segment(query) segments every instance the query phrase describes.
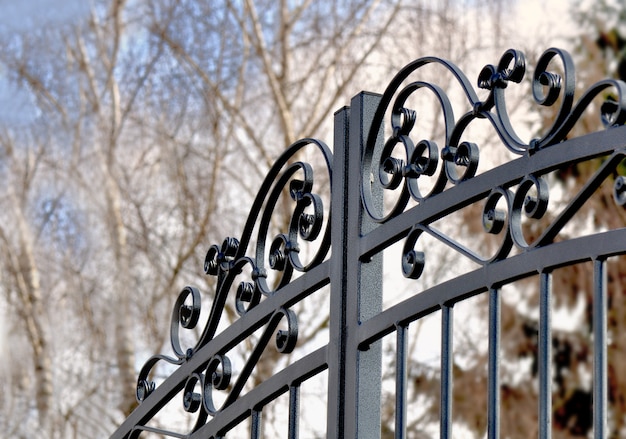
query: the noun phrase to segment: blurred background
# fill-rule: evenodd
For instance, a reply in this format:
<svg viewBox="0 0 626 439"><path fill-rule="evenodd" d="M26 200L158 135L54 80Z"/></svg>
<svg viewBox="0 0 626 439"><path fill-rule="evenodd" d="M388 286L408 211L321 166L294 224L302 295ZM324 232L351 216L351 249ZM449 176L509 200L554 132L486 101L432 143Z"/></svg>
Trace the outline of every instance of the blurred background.
<svg viewBox="0 0 626 439"><path fill-rule="evenodd" d="M10 438L107 438L136 405L135 388L138 371L150 355L169 352L169 320L176 297L186 284L196 285L210 297L215 281L203 275L202 263L208 247L240 232L257 189L271 164L288 145L302 137L317 137L332 145L332 114L363 89L382 93L397 70L416 58L432 55L452 60L474 83L484 65L497 62L505 49L522 49L531 67L545 49L556 46L570 51L575 61L579 91L604 77L626 78L626 7L618 1L377 0L232 0L191 1L185 0L0 0L0 352L0 436ZM581 267L554 280L564 295L554 302L566 323L557 335L556 371L570 384L557 387L554 428L558 437L587 437L591 430L588 351L587 273ZM511 379L503 379L503 434L510 438L527 438L536 430L536 390L533 386L533 312L537 300L531 290L504 307L503 326L512 335L503 342ZM415 398L424 408L410 422L411 437L428 437L428 426L436 422L436 385L427 364L415 374ZM485 352L468 349L455 380L478 397L486 393ZM455 415L465 437L484 437L487 412L471 401L455 400ZM626 375L611 374L612 429L618 438L626 434ZM549 123L552 114L532 111L532 93L526 88L513 115L530 137ZM597 205L588 228L622 227L624 212L604 211ZM582 184L594 169L571 169L562 173L564 198ZM614 342L610 366L614 373L626 353L626 340ZM610 318L611 332L626 334L626 313ZM623 262L611 265L611 282L625 281L626 267ZM301 342L312 341L328 322L323 319L308 329ZM277 362L268 361L255 372L255 381L270 375ZM596 121L584 119L579 133L598 129ZM383 411L383 425L393 425L393 412ZM322 302L302 312L318 315ZM322 436L312 428L301 437ZM624 295L626 288L610 287Z"/></svg>

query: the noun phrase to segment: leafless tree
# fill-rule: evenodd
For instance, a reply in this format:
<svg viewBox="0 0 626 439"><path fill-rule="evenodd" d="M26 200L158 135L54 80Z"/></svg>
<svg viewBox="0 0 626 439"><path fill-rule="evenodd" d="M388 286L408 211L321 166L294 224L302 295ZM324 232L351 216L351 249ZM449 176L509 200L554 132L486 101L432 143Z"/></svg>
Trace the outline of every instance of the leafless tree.
<svg viewBox="0 0 626 439"><path fill-rule="evenodd" d="M9 415L0 418L1 427L16 437L28 437L45 430L52 437L103 437L134 409L137 366L148 355L166 350L168 318L177 293L185 284L197 284L210 295L213 281L199 274L207 247L239 231L256 186L281 150L303 136L329 136L332 112L363 88L381 88L393 72L419 55L434 54L459 60L473 50L484 49L483 38L471 30L483 6L432 2L356 0L350 2L245 0L243 1L99 1L72 23L56 23L3 34L0 61L12 85L32 97L29 118L17 126L0 126L0 170L2 177L0 243L0 300L6 307L10 349L18 345L6 373L11 379L1 403ZM302 340L310 340L327 324L323 317L305 329ZM274 358L257 369L256 382L273 373ZM287 223L288 213L278 209L277 228ZM460 33L466 36L458 45L453 40Z"/></svg>

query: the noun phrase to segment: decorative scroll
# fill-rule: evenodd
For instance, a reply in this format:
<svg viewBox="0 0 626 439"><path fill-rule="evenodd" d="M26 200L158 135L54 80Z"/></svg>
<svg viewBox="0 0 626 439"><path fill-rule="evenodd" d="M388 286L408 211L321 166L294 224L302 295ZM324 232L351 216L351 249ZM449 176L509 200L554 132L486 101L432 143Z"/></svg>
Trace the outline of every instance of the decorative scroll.
<svg viewBox="0 0 626 439"><path fill-rule="evenodd" d="M364 154L364 175L371 171L372 179L363 178L361 191L364 208L373 220L382 223L403 213L411 200L419 205L440 194L448 187L459 186L475 178L481 150L477 144L463 139L468 127L477 119L488 120L506 148L519 156L531 155L564 141L585 110L590 107L593 99L609 88L611 92L600 107L600 119L606 128L624 124L626 120L626 83L615 79L606 79L594 84L574 103L575 73L571 56L563 50L552 48L542 53L532 78L532 90L535 103L548 107L560 103L553 122L543 135L526 143L522 141L511 122L505 100L505 93L509 84L522 82L526 73L526 60L522 51L507 50L496 65L486 65L479 74L477 86L490 92L485 100L480 100L466 76L457 66L441 58L427 57L414 61L399 72L388 87L375 114ZM418 279L424 267L424 253L414 250L418 240L424 231L476 263L484 265L507 257L513 248L523 251L550 243L584 202L609 174L614 173L625 153L617 152L603 164L586 187L547 228L540 237L532 242L527 242L522 231L522 223L525 218L537 220L543 218L548 209L549 187L545 175L547 168L506 182L494 181L492 191L486 195L482 221L485 233L503 236L499 249L490 257L481 257L431 226L429 222L416 224L407 236L403 253L402 270L406 277ZM439 102L445 133L445 144L442 148L430 139L419 139L419 134L413 132L417 113L406 106L408 99L420 89L430 91ZM410 77L428 64L438 64L450 71L466 95L468 111L456 119L450 99L444 90L435 84L419 81L410 82ZM389 191L399 189L394 203L383 215L377 213L373 196L376 186ZM380 130L386 116L390 117L391 133L377 157L375 150ZM615 180L614 199L621 206L626 204L624 176ZM432 179L428 194L421 192L417 181ZM480 195L470 191L466 193L467 205ZM561 74L551 69L552 62L561 63ZM393 155L398 148L405 153L402 159Z"/></svg>
<svg viewBox="0 0 626 439"><path fill-rule="evenodd" d="M510 82L520 83L526 74L526 61L523 53L514 49L506 51L497 66L489 65L483 68L478 79L478 88L489 90L488 98L481 101L465 75L457 66L443 59L432 57L418 59L399 72L389 85L376 112L367 142L364 163L366 169L377 167L375 183L386 189L395 189L404 181L404 187L396 205L386 216L376 215L372 197L372 188L369 180L363 179L362 186L363 202L370 217L382 223L403 211L409 199L421 202L443 191L448 183L456 185L475 176L479 158L479 147L474 143L461 140L465 131L475 119L488 119L505 147L517 154L529 154L563 141L594 98L611 86L616 93L601 106L600 119L605 126L623 125L626 120L626 83L613 79L605 79L595 84L574 104L575 83L573 62L567 52L553 48L546 51L540 58L532 80L533 95L536 102L543 106L552 106L561 98L561 105L552 125L541 138L536 138L527 143L522 141L511 124L505 101L505 91ZM405 107L406 100L419 89L429 89L440 102L445 130L446 145L440 150L435 142L424 138L415 144L410 135L416 120L415 111ZM467 98L469 110L456 121L450 100L444 90L435 84L419 81L412 82L400 89L410 75L427 64L439 64L451 72L462 88ZM378 164L374 164L374 152L378 131L388 110L390 110L391 135L387 140ZM415 182L421 177L433 177L437 168L439 160L443 161L442 168L429 194L421 194ZM563 75L548 71L551 60L556 57L563 63ZM392 157L391 152L396 144L403 144L406 156L403 160Z"/></svg>
<svg viewBox="0 0 626 439"><path fill-rule="evenodd" d="M156 355L150 358L141 369L137 383L136 398L141 403L157 388L150 377L159 361L179 366L193 358L194 354L214 339L229 295L236 291L234 299L237 314L241 317L257 306L264 297L272 296L276 290L289 283L295 272L305 272L325 261L330 247L330 231L328 214L321 197L316 191L314 171L312 165L297 160L298 154L306 147L315 148L321 155L328 177L329 185L332 177L332 154L326 144L313 139L304 139L293 144L276 162L269 172L254 201L240 239L229 237L220 245L213 245L208 249L203 268L207 275L216 277L216 290L208 320L195 346L184 349L180 332L192 330L198 325L201 308L201 294L197 288L188 286L182 290L174 306L171 321L170 334L171 344L175 357ZM194 432L209 418L234 402L240 395L262 354L273 337L277 351L288 354L295 348L298 335L298 323L296 315L292 310L281 307L273 312L264 326L263 333L234 382L230 359L225 352L216 352L200 370L196 370L188 377L183 390L183 409L188 412L199 412ZM285 189L295 205L287 230L278 234L268 243L272 216ZM300 256L301 243L318 241L316 252L305 261ZM214 390L227 393L224 402L218 407L213 400ZM248 279L237 282L245 270L251 273ZM254 247L249 246L255 229L258 233ZM271 285L268 281L270 271L276 275ZM278 329L280 324L287 329Z"/></svg>
<svg viewBox="0 0 626 439"><path fill-rule="evenodd" d="M535 103L556 108L554 120L541 136L524 143L511 122L505 100L507 86L521 83L526 75L526 58L521 51L507 50L496 65L488 65L478 74L477 87L488 92L483 101L460 68L443 59L431 57L417 59L399 72L386 89L375 112L363 153L360 189L362 202L365 213L380 225L354 244L360 261L404 238L401 269L406 278L419 279L426 266L425 253L418 249L422 235L428 234L479 266L486 266L526 252L554 243L556 237L603 183L612 179L614 202L626 208L626 176L619 175L626 161L626 150L619 139L607 146L599 145L588 151L585 142L570 141L561 145L581 116L597 96L609 96L599 108L601 122L608 128L626 123L626 83L609 78L592 85L576 102L574 64L568 52L552 48L543 53L530 80ZM145 404L122 437L136 438L144 430L174 437L188 437L208 423L208 419L236 404L262 355L272 341L280 353L292 353L298 338L298 318L285 302L260 310L263 300L283 299L276 292L290 283L296 275L310 271L330 257L330 215L312 165L299 160L300 152L309 146L319 153L331 183L333 156L326 144L309 138L294 143L277 161L258 190L240 238L229 237L207 249L203 271L217 280L211 308L205 327L199 328L202 295L196 287L186 286L179 295L172 311L170 334L173 356L155 355L140 370L136 391L137 401ZM433 226L437 221L480 201L484 201L479 217L484 233L499 240L494 252L482 256ZM596 170L575 196L559 209L550 209L550 173L566 164L574 164L603 156ZM402 323L442 304L433 288L408 314L399 311L409 300L366 321L353 333L360 337L358 350ZM477 120L487 121L506 148L520 158L478 175L481 147L469 137L469 127ZM175 433L144 425L176 392L182 393L182 409L197 416L191 434ZM408 107L419 91L431 94L438 103L444 132L444 145L416 133L417 112ZM464 92L465 113L455 116L451 99L443 88L430 82L410 79L426 65L438 65L449 71ZM225 341L215 337L228 300L233 301L237 315L246 318L246 330ZM231 349L257 331L262 333L237 374L228 355ZM159 390L151 378L160 364L179 366L157 402L148 399ZM272 221L286 192L294 207L284 229L274 233ZM528 222L541 220L543 230L531 239L523 231ZM379 192L397 195L381 214ZM193 346L185 347L182 335L193 331L201 334ZM388 138L380 139L386 121L390 126ZM352 214L359 224L344 224L356 231L362 219ZM333 264L346 255L333 251ZM472 273L482 285L483 273L479 270ZM323 350L317 368L326 367ZM327 368L341 367L336 357ZM293 384L283 382L274 394ZM330 334L334 344L344 335ZM371 335L361 328L371 326ZM311 244L312 253L302 251ZM418 206L408 210L409 202Z"/></svg>

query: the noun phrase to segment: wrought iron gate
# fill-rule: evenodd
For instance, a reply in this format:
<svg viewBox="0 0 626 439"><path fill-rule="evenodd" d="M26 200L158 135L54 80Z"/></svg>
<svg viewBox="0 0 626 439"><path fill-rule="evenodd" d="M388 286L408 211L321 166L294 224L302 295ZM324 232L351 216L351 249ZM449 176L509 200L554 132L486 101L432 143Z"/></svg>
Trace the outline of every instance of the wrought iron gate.
<svg viewBox="0 0 626 439"><path fill-rule="evenodd" d="M607 270L608 258L626 254L626 230L623 223L612 229L591 228L572 238L566 230L600 187L609 183L619 212L626 204L626 177L622 176L626 147L626 84L609 78L592 86L575 103L574 68L568 53L550 48L540 58L530 82L536 103L549 107L561 105L545 133L526 143L514 130L505 102L506 85L523 82L526 70L524 54L509 49L496 66L488 65L479 74L478 85L486 97L482 100L461 70L441 58L421 58L400 70L383 95L361 93L334 115L334 152L321 141L306 138L295 143L279 158L260 188L241 236L210 247L204 263L204 273L215 278L215 292L207 321L193 347L184 348L183 330L198 330L201 293L194 287L184 288L174 306L170 330L174 356L155 355L141 369L136 390L139 406L111 437L116 438L144 437L154 433L169 437L210 438L227 437L235 426L245 423L252 438L262 437L264 407L282 395L288 395L288 421L284 427L285 437L298 437L306 399L299 394L303 384L321 373L327 377L326 434L328 438L380 437L381 427L381 364L384 357L381 339L394 334L395 374L395 438L407 437L407 352L409 327L427 315L441 315L439 414L439 437L450 438L453 432L453 306L478 294L489 298L485 337L488 341L487 437L499 438L500 420L501 315L502 287L537 275L539 294L537 381L539 438L552 436L552 270L586 261L593 263L593 407L593 429L596 439L608 435L607 316L609 312ZM297 347L299 331L305 324L292 309L321 290L329 293L328 310L328 341L250 387L251 378L267 348L288 354ZM470 269L432 286L420 288L417 280L437 262L422 245L422 236L432 238L471 264ZM382 309L383 251L395 243L404 243L401 258L389 261L397 274L415 281L415 290L400 302ZM479 147L466 138L478 120L517 158L479 172ZM422 92L438 103L444 146L415 132L416 114L408 103ZM554 173L594 160L595 172L570 199L553 204L549 196L555 186ZM437 225L459 211L477 205L484 235L472 235L473 248ZM179 397L183 409L196 417L189 431L170 431L152 421L167 403ZM452 98L439 85L412 77L433 66L450 73L463 94L464 112L454 115ZM567 139L586 109L598 110L607 129L593 134ZM293 214L287 228L273 235L272 217L287 190L293 203ZM246 340L256 343L245 362L234 367L228 353ZM330 186L330 203L319 193L324 190L312 163L321 164ZM239 316L224 327L218 327L230 300ZM303 151L312 148L322 159L305 163ZM602 105L594 108L593 97L607 97ZM156 386L154 374L170 374ZM460 236L468 232L461 222L455 230Z"/></svg>

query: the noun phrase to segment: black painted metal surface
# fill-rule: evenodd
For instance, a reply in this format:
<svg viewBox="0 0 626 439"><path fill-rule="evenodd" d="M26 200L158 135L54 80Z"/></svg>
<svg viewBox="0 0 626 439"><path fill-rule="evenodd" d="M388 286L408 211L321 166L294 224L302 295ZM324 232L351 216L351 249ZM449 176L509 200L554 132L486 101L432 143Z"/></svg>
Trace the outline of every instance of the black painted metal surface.
<svg viewBox="0 0 626 439"><path fill-rule="evenodd" d="M407 341L409 325L430 313L441 313L440 438L453 437L452 375L454 304L478 294L489 294L488 407L488 438L499 438L500 388L500 306L502 286L539 273L540 307L538 371L540 438L551 437L551 323L552 269L591 260L594 265L593 412L595 437L605 437L607 425L607 257L626 254L626 229L605 230L570 239L556 239L604 181L613 183L615 203L626 206L626 179L618 173L626 151L626 84L609 78L592 86L575 103L573 62L567 52L551 48L541 56L531 79L534 99L541 106L559 106L551 125L543 134L525 143L514 129L504 100L508 84L523 82L527 65L523 53L509 49L496 66L486 66L479 75L478 87L486 90L482 100L461 70L450 62L432 57L416 60L397 74L383 95L361 93L335 114L333 153L321 140L304 139L295 143L280 157L261 186L242 234L209 248L203 270L217 280L209 317L195 346L183 349L181 331L194 329L199 322L201 294L195 287L185 287L174 306L170 330L173 356L155 355L140 370L136 393L140 404L111 438L134 438L151 431L169 437L210 438L226 437L234 426L249 419L251 438L261 437L264 407L281 395L288 394L288 438L299 437L300 385L319 373L327 373L327 438L377 437L381 429L381 338L396 332L395 437L406 438ZM397 273L416 280L432 265L427 249L419 250L421 236L428 235L479 267L419 292L387 309L382 309L382 251L396 242L404 242L403 259L396 261ZM330 290L329 316L329 343L281 369L252 390L242 393L265 349L289 353L296 347L301 322L291 307L325 287ZM493 254L480 254L433 224L474 203L482 203L483 232L501 241ZM550 211L550 174L564 166L605 157L584 187L566 205ZM487 121L500 143L519 158L477 174L481 147L465 138L475 120ZM440 106L445 143L441 146L413 131L417 116L407 103L423 91L432 94ZM435 65L450 73L464 94L464 114L455 114L447 91L418 77L422 68ZM605 131L565 140L594 98L608 92L613 96L599 107ZM149 423L174 398L196 421L188 430L168 431ZM269 239L271 221L284 188L288 189L294 207L288 228ZM310 147L321 157L322 171L330 176L330 196L320 194L313 165L299 161L298 152ZM261 334L243 366L234 374L228 352L256 332ZM219 333L218 328L231 295L239 317ZM539 236L530 239L524 232L524 223L541 220L545 223ZM162 363L175 368L157 387L151 376ZM309 242L319 243L307 258L301 250ZM425 191L420 185L425 179L432 181ZM549 69L560 64L560 74ZM222 393L219 405L213 398ZM385 196L394 193L392 202Z"/></svg>

